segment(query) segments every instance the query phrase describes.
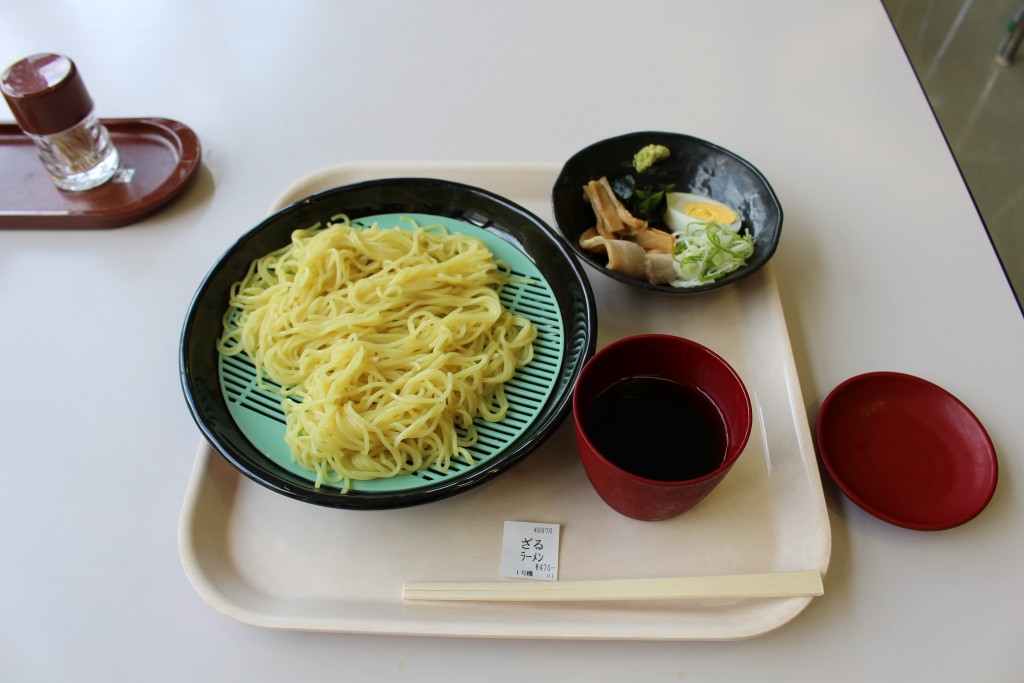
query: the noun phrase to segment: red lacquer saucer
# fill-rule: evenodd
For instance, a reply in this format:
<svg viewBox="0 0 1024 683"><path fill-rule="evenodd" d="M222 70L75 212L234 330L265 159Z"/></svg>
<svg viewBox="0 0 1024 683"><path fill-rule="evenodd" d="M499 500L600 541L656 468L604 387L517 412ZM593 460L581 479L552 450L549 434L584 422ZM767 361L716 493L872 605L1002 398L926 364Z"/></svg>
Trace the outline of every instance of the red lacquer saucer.
<svg viewBox="0 0 1024 683"><path fill-rule="evenodd" d="M919 377L893 372L875 372L852 377L835 388L823 402L816 423L817 446L824 465L843 493L864 510L891 524L915 530L938 530L951 528L971 520L984 509L994 494L998 473L996 452L986 430L970 409L948 391Z"/></svg>

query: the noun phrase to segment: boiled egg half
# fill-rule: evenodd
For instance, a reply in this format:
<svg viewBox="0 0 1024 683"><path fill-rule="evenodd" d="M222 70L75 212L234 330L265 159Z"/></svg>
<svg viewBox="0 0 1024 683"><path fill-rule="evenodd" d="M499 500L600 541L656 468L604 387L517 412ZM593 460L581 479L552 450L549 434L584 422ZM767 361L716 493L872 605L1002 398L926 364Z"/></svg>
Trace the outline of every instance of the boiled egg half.
<svg viewBox="0 0 1024 683"><path fill-rule="evenodd" d="M713 222L725 229L735 233L739 231L742 222L739 213L728 206L710 198L696 194L672 192L666 195L667 208L665 216L665 223L676 233L688 233L692 225L701 229L708 223Z"/></svg>

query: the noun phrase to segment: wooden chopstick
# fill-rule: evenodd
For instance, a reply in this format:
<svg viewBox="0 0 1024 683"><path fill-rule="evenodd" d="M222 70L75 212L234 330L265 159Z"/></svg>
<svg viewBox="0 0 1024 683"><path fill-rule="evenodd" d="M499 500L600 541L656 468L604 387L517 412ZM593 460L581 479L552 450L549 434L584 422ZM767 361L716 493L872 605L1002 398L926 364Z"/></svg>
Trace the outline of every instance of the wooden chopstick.
<svg viewBox="0 0 1024 683"><path fill-rule="evenodd" d="M824 593L821 572L813 570L769 573L672 578L605 580L506 582L431 583L427 582L406 582L403 588L403 598L407 600L460 601L600 601L623 600L768 598L818 596Z"/></svg>

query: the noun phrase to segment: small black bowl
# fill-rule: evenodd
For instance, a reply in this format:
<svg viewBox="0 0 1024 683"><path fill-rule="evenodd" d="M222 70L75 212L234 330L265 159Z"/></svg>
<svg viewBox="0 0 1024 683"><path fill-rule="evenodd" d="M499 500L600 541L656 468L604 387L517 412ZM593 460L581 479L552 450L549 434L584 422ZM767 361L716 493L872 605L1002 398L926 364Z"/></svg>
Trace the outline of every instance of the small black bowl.
<svg viewBox="0 0 1024 683"><path fill-rule="evenodd" d="M650 291L682 295L692 295L723 287L750 275L766 263L775 252L781 232L783 213L777 196L763 175L750 163L729 151L706 141L682 134L665 132L636 132L597 142L578 152L565 163L553 186L552 199L554 220L577 256L615 280ZM730 206L741 214L743 229L749 229L755 243L754 253L745 266L710 283L689 288L655 285L614 272L606 268L603 259L579 247L579 236L595 224L594 213L583 194L583 185L605 175L610 182L630 174L636 177L637 186L674 184L674 191L704 195ZM637 173L632 165L634 154L648 144L664 145L672 152L669 158L659 161L643 173Z"/></svg>
<svg viewBox="0 0 1024 683"><path fill-rule="evenodd" d="M245 476L274 491L298 500L328 507L365 510L407 507L449 497L484 483L520 461L554 432L570 411L573 385L587 359L594 353L597 334L596 307L584 269L553 229L523 207L488 191L449 181L418 178L373 180L328 190L296 202L267 218L242 237L222 257L201 284L188 311L181 335L179 369L185 398L193 418L209 443ZM229 304L229 288L245 275L252 261L288 244L294 229L308 227L342 213L354 221L364 217L395 213L426 214L456 219L477 226L512 244L535 264L551 288L564 329L564 342L550 393L531 424L483 465L408 491L342 491L326 484L317 490L311 481L276 464L249 440L232 415L224 397L218 372L219 356L216 345Z"/></svg>

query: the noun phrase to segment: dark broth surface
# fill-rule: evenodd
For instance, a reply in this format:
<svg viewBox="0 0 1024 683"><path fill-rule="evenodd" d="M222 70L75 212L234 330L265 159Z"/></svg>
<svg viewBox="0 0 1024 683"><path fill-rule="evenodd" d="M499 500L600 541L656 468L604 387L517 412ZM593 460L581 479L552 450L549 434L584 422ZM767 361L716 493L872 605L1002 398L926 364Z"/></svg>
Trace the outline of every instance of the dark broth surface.
<svg viewBox="0 0 1024 683"><path fill-rule="evenodd" d="M642 376L619 380L598 395L584 421L584 429L591 442L606 458L624 470L645 478L663 481L681 481L701 477L718 468L724 460L727 441L726 427L721 413L708 396L694 386L658 377Z"/></svg>

